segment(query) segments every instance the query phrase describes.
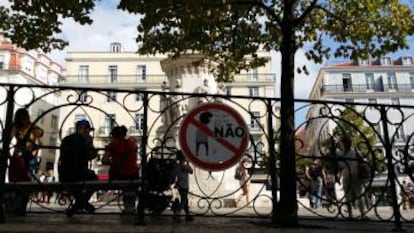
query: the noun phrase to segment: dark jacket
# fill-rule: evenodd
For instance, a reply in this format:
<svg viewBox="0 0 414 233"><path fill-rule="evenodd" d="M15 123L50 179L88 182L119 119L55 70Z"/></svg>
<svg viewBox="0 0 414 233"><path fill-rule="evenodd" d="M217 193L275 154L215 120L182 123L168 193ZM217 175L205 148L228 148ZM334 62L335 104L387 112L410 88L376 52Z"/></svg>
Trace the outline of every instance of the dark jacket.
<svg viewBox="0 0 414 233"><path fill-rule="evenodd" d="M60 149L60 156L58 169L59 175L59 180L63 182L71 182L76 181L91 180L93 171L89 170L88 165L89 160L93 159L97 156L97 152L94 147L91 136L75 133L63 138Z"/></svg>

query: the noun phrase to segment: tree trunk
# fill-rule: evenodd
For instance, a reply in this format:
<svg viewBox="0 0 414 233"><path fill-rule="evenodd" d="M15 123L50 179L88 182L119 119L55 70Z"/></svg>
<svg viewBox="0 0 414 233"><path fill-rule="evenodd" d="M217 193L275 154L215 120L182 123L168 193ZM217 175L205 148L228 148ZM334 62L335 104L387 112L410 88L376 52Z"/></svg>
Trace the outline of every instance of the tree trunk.
<svg viewBox="0 0 414 233"><path fill-rule="evenodd" d="M294 75L295 71L294 64L294 58L296 50L295 41L295 34L293 24L293 11L294 7L290 1L285 1L282 25L282 37L281 52L282 57L281 92L281 125L280 148L280 188L280 199L277 207L276 222L282 225L294 227L298 225L296 189L296 167L294 137L295 126L294 125Z"/></svg>

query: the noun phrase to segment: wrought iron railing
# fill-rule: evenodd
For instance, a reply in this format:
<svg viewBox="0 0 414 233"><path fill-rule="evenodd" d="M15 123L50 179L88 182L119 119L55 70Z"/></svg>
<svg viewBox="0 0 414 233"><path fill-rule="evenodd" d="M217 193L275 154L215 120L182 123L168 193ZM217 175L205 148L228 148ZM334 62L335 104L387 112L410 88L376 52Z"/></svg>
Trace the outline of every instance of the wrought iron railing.
<svg viewBox="0 0 414 233"><path fill-rule="evenodd" d="M221 171L205 171L196 167L190 183L190 210L200 216L212 215L229 216L250 216L271 217L278 209L278 193L285 187L279 187L279 158L284 155L279 154L279 114L280 99L242 96L202 95L203 94L141 91L142 99L136 100L137 91L127 89L95 88L60 86L28 86L13 84L0 84L0 107L5 114L0 123L2 135L1 141L0 192L0 201L4 202L8 194L5 190L11 185L18 190L21 184L7 182L7 164L14 147L12 131L13 114L17 108L25 108L31 111L33 124L39 125L45 130L45 135L56 140L46 140L39 146L40 150L47 149L51 154L42 153L42 161L56 163L62 138L72 131L74 120L82 116L90 120L96 137L93 141L102 154L109 135L98 135L105 119L115 116L113 125L125 125L129 130L129 134L138 141L141 173L138 204L144 198L150 198L144 203L162 203L155 206L138 206L138 215L142 217L147 213L171 214L171 199L175 196L172 183L166 190L152 190L149 180L166 170L155 171L149 165L150 157L166 165L175 162L175 155L180 148L177 137L183 117L200 101L208 101L228 105L235 109L248 121L254 118L258 127L249 134L249 144L245 156L248 160L249 182L249 201L235 202L241 193L240 184L234 178L234 167ZM299 219L309 216L327 219L349 218L358 220L391 221L399 229L403 222L413 222L414 210L404 210L414 206L409 197L409 187L403 189L403 179L407 185L414 182L413 114L414 106L409 106L297 100L303 107L297 109L296 114L301 115L306 111L308 118L296 128L298 135L290 140L296 140L297 198ZM56 188L50 203L42 203L32 195L30 210L40 211L63 210L68 204L63 187L51 186ZM95 213L118 212L119 192L99 192L93 203L98 209ZM369 170L351 195L345 174L349 174L355 163L364 165ZM328 176L321 176L322 184L305 175L315 160L322 165L323 170L337 176L332 182ZM348 159L340 150L341 138L345 135L351 136L356 157ZM59 114L58 130L48 128L46 120L42 126L38 123L54 114ZM109 92L116 92L118 97L110 106L101 105ZM104 177L104 167L98 157L98 161L92 161L91 166ZM137 124L137 114L143 114L142 130L134 130ZM106 185L107 189L119 187L109 181L98 186ZM398 137L400 127L404 128L405 138ZM354 203L363 204L360 210L351 208ZM34 185L43 186L33 173ZM57 98L52 104L45 104L45 100ZM310 204L310 193L314 199L317 203ZM7 214L0 204L2 217ZM298 133L306 126L306 134ZM260 116L251 114L260 111ZM53 173L58 176L56 166ZM39 169L45 169L44 163ZM55 136L50 132L58 132ZM312 193L320 185L320 189ZM91 184L95 189L97 184Z"/></svg>

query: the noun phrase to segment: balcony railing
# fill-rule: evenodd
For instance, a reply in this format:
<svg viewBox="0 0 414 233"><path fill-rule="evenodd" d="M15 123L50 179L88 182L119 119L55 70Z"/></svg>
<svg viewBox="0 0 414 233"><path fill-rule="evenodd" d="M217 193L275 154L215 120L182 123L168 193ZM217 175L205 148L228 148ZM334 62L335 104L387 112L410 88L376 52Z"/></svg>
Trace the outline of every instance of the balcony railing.
<svg viewBox="0 0 414 233"><path fill-rule="evenodd" d="M161 83L168 80L166 75L160 74L162 75L148 75L144 76L140 75L117 75L116 78L105 75L92 75L82 76L76 75L72 76L72 75L67 76L60 82L63 84L143 84L147 83L148 84ZM268 73L270 74L263 73L265 74L254 74L256 75L248 74L239 74L235 76L234 81L236 83L243 82L266 83L271 82L275 82L276 79L275 74Z"/></svg>
<svg viewBox="0 0 414 233"><path fill-rule="evenodd" d="M322 90L322 92L327 93L343 93L347 92L358 93L384 92L401 92L405 93L414 92L414 84L399 84L394 86L396 87L391 88L387 85L378 85L368 88L368 86L364 84L359 84L357 85L352 85L348 86L340 85L323 85Z"/></svg>
<svg viewBox="0 0 414 233"><path fill-rule="evenodd" d="M269 73L260 73L258 74L241 74L235 75L234 80L234 82L253 82L257 83L270 82L274 82L276 81L276 77L275 74Z"/></svg>
<svg viewBox="0 0 414 233"><path fill-rule="evenodd" d="M147 83L148 84L161 83L168 80L166 75L149 75L143 76L139 75L117 75L115 79L112 76L111 80L108 75L96 75L80 76L77 75L73 76L66 76L61 82L61 84L143 84Z"/></svg>

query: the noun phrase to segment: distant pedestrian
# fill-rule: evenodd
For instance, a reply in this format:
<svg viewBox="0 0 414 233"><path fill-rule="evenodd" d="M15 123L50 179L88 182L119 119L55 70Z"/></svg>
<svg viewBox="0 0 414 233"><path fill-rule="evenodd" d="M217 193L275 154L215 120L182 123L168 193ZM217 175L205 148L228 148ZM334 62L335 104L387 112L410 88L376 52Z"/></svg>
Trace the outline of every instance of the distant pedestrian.
<svg viewBox="0 0 414 233"><path fill-rule="evenodd" d="M351 219L353 215L352 207L356 205L360 213L361 218L364 218L364 205L363 201L364 195L364 180L360 178L360 169L358 156L356 152L352 147L352 143L350 137L344 136L341 141L342 147L338 154L344 159L340 165L342 177L342 182L345 195L346 204L348 213Z"/></svg>
<svg viewBox="0 0 414 233"><path fill-rule="evenodd" d="M322 170L322 166L320 162L320 160L315 160L308 168L306 171L307 176L310 181L310 194L309 192L310 198L310 204L311 208L319 208L321 204L321 200L323 185Z"/></svg>
<svg viewBox="0 0 414 233"><path fill-rule="evenodd" d="M328 206L335 202L337 199L335 187L336 179L336 174L324 167L322 170L324 184L324 188L325 192L326 200L328 202Z"/></svg>
<svg viewBox="0 0 414 233"><path fill-rule="evenodd" d="M246 205L250 205L249 194L249 188L248 169L247 171L248 164L248 160L247 158L243 158L239 163L239 164L236 168L236 173L240 173L240 179L238 180L242 192L236 199L236 204L239 203L243 196L245 197Z"/></svg>
<svg viewBox="0 0 414 233"><path fill-rule="evenodd" d="M179 192L180 198L179 206L174 208L174 219L179 222L179 215L182 209L185 213L185 220L188 221L193 221L193 217L190 215L189 206L188 196L189 190L189 174L193 174L193 170L184 156L181 151L178 151L176 155L177 155L178 164L177 169L177 180L175 186Z"/></svg>

